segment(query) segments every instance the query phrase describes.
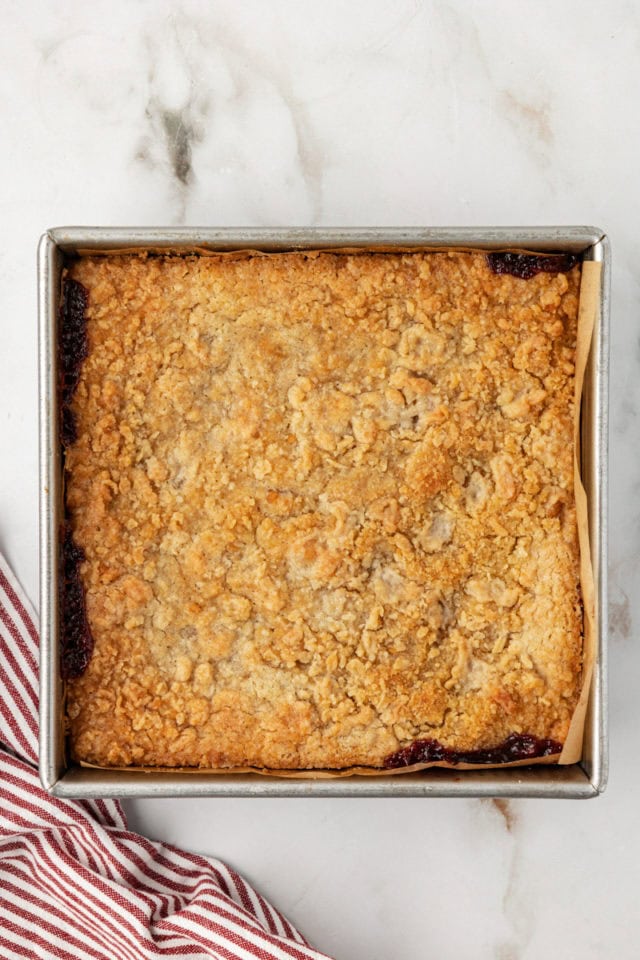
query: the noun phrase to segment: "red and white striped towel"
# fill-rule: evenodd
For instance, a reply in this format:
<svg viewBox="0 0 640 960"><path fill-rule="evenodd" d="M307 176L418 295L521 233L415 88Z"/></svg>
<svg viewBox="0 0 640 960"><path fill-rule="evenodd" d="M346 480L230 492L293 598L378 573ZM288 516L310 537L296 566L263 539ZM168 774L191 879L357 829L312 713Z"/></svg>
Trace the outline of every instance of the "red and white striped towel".
<svg viewBox="0 0 640 960"><path fill-rule="evenodd" d="M313 949L293 926L235 872L219 861L188 853L166 844L153 842L128 830L120 803L109 800L68 801L50 797L40 785L37 772L38 728L38 637L34 612L3 558L0 554L0 957L5 958L47 958L136 960L161 956L254 960L317 960L327 956Z"/></svg>

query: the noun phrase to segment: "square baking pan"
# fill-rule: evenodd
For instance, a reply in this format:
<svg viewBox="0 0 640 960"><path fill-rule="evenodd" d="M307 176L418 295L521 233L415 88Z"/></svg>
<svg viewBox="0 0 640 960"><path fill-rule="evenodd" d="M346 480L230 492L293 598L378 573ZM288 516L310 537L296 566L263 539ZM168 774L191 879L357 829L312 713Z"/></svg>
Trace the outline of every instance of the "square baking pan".
<svg viewBox="0 0 640 960"><path fill-rule="evenodd" d="M38 255L39 309L40 531L40 776L44 787L56 796L73 798L167 796L378 796L382 797L417 796L591 798L605 790L608 759L607 697L607 437L610 252L608 238L599 228L577 227L349 228L128 228L66 227L50 229L41 237ZM347 247L372 249L413 248L473 248L482 250L517 249L538 252L569 252L602 263L600 302L585 378L581 414L581 468L589 505L589 528L596 592L596 652L581 762L567 766L550 765L471 771L432 768L419 773L390 776L325 779L291 779L255 774L217 774L193 772L148 772L86 768L69 762L64 733L64 686L59 674L60 649L58 595L60 529L63 516L63 478L58 426L58 392L57 345L61 276L66 259L85 253L105 254L139 250L179 253L202 251L338 249Z"/></svg>

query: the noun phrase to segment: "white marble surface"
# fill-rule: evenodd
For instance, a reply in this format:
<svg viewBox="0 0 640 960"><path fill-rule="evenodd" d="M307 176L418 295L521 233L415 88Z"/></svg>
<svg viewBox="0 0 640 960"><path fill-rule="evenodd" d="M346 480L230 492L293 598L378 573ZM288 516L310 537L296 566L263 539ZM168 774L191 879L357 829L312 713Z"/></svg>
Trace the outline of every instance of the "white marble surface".
<svg viewBox="0 0 640 960"><path fill-rule="evenodd" d="M640 523L640 382L638 234L640 131L636 112L640 83L640 13L631 2L481 2L259 2L2 2L0 9L0 544L33 599L37 599L36 241L43 228L58 224L496 224L595 223L611 235L614 255L611 416L611 780L606 795L589 803L528 801L499 806L489 801L220 800L136 802L126 806L137 829L226 859L262 889L320 947L343 960L433 960L637 957L640 836L637 825L638 651Z"/></svg>

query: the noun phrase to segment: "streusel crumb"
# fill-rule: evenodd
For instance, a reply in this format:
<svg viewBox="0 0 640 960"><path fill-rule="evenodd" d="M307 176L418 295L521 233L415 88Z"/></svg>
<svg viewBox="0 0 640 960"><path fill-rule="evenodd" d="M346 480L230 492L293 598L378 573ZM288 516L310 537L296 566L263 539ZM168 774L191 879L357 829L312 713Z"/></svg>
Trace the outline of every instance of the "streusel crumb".
<svg viewBox="0 0 640 960"><path fill-rule="evenodd" d="M66 495L74 539L87 556L81 570L94 649L86 674L68 684L68 721L75 758L103 765L299 768L381 767L388 754L430 737L456 751L490 747L519 732L563 742L576 703L581 671L582 627L572 461L574 362L580 269L524 279L491 273L483 253L421 254L282 254L252 258L111 256L79 259L68 273L88 290L88 350L72 404L78 439L66 449Z"/></svg>

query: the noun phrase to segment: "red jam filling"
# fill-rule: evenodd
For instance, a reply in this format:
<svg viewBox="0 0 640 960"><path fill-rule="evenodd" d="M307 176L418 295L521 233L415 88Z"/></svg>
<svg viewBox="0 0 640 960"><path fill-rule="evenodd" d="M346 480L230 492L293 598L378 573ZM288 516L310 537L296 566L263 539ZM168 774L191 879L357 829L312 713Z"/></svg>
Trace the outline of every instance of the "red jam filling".
<svg viewBox="0 0 640 960"><path fill-rule="evenodd" d="M505 252L505 253L496 252L487 255L488 266L496 274L508 274L526 280L541 272L552 273L569 272L580 260L579 256L572 254L547 255L543 256Z"/></svg>
<svg viewBox="0 0 640 960"><path fill-rule="evenodd" d="M61 388L61 440L65 446L74 443L77 437L76 425L70 405L79 380L82 363L88 354L88 346L86 328L86 309L88 301L87 291L81 284L74 280L67 279L64 283L60 311L60 333L59 340L60 366L62 379Z"/></svg>
<svg viewBox="0 0 640 960"><path fill-rule="evenodd" d="M63 529L60 559L60 614L61 654L60 671L63 679L73 679L81 676L87 668L93 648L93 640L87 618L84 590L80 575L80 566L85 559L84 550L74 542L69 524ZM82 363L88 354L86 326L87 291L79 282L68 279L64 282L60 312L59 353L59 366L61 373L61 423L60 428L62 445L67 446L73 444L77 438L77 430L71 406L71 402L79 380Z"/></svg>
<svg viewBox="0 0 640 960"><path fill-rule="evenodd" d="M435 739L418 740L388 756L384 762L385 768L393 769L420 763L447 762L451 764L466 763L474 764L503 763L533 759L560 753L563 745L551 739L539 739L529 734L511 734L505 741L492 747L469 751L457 751L449 749Z"/></svg>
<svg viewBox="0 0 640 960"><path fill-rule="evenodd" d="M63 679L72 679L80 677L88 666L93 648L93 639L87 619L84 590L80 575L80 566L85 558L84 551L74 541L70 528L66 526L64 533L61 554L60 589L61 633L62 642L61 653L61 675Z"/></svg>

